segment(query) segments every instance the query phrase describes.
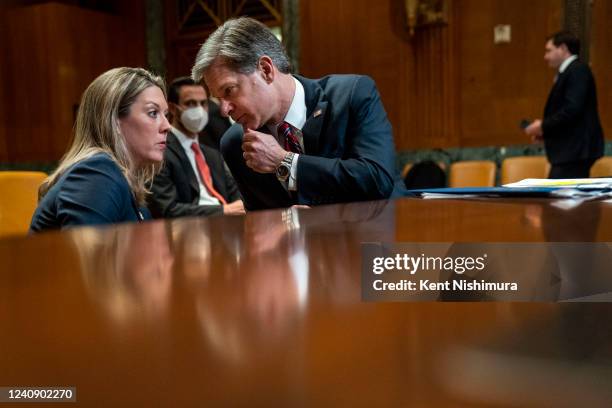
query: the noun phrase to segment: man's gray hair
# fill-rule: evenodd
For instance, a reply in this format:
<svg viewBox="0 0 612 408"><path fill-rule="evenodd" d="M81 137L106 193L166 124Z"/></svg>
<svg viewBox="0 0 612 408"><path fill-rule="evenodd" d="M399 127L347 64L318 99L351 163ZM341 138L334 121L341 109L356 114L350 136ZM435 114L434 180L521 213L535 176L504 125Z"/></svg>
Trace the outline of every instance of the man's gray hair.
<svg viewBox="0 0 612 408"><path fill-rule="evenodd" d="M260 58L265 55L269 57L280 72L289 74L290 68L288 58L281 43L265 25L254 19L247 17L242 17L228 20L211 34L201 47L197 55L192 72L192 78L197 83L201 82L204 72L219 58L232 70L248 75L255 71Z"/></svg>

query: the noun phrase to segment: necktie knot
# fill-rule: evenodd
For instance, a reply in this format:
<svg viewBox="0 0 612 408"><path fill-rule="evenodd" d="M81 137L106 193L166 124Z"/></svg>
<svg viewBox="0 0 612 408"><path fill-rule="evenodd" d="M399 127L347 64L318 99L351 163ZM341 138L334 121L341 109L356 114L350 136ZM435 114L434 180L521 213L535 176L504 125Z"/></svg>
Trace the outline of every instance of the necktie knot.
<svg viewBox="0 0 612 408"><path fill-rule="evenodd" d="M292 126L287 122L283 121L278 126L278 134L281 135L284 142L285 150L296 153L302 154L302 148L300 143L294 131Z"/></svg>
<svg viewBox="0 0 612 408"><path fill-rule="evenodd" d="M290 132L291 130L291 126L288 122L282 121L278 126L278 133L284 136L286 132Z"/></svg>

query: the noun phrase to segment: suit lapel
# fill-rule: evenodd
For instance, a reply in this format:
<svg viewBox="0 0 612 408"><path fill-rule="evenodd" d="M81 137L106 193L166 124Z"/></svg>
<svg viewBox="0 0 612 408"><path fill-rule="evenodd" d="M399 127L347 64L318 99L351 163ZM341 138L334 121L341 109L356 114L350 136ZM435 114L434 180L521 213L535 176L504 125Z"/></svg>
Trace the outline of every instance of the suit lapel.
<svg viewBox="0 0 612 408"><path fill-rule="evenodd" d="M547 110L550 104L555 97L556 93L557 94L564 77L563 78L563 74L558 74L558 75L549 93L545 107L545 111Z"/></svg>
<svg viewBox="0 0 612 408"><path fill-rule="evenodd" d="M305 100L307 111L307 118L302 130L305 154L317 154L319 151L319 141L328 106L323 90L316 81L312 80L296 75L296 79L303 85L305 94Z"/></svg>
<svg viewBox="0 0 612 408"><path fill-rule="evenodd" d="M573 69L578 61L578 59L575 59L570 63L562 73L558 73L558 75L553 87L553 91L557 89L563 84L566 79L568 75L569 71Z"/></svg>
<svg viewBox="0 0 612 408"><path fill-rule="evenodd" d="M564 82L566 81L569 72L575 67L579 60L575 59L570 63L562 73L558 73L555 81L547 99L545 107L545 117L548 112L552 102L557 99L557 95L563 88Z"/></svg>
<svg viewBox="0 0 612 408"><path fill-rule="evenodd" d="M173 133L169 132L167 138L167 148L173 152L178 158L180 164L183 170L184 174L186 174L189 182L190 187L194 190L197 195L199 195L199 185L195 174L191 166L189 159L185 153L183 148L178 139Z"/></svg>

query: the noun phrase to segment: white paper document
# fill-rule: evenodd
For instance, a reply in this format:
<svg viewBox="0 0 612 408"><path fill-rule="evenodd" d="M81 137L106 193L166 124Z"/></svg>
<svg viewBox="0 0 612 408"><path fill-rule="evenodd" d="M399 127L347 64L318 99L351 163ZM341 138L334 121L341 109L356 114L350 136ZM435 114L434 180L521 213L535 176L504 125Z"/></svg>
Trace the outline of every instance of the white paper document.
<svg viewBox="0 0 612 408"><path fill-rule="evenodd" d="M516 188L531 187L552 187L575 188L579 187L582 188L588 188L599 189L612 188L612 178L593 178L571 179L535 179L529 178L513 183L505 184L504 187Z"/></svg>

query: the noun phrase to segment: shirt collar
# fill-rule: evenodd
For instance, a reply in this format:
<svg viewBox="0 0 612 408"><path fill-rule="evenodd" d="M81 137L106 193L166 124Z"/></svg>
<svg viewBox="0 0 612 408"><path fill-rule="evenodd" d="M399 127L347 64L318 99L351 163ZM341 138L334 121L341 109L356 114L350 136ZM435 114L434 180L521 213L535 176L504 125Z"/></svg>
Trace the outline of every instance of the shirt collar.
<svg viewBox="0 0 612 408"><path fill-rule="evenodd" d="M295 128L301 130L304 125L306 121L306 117L307 111L305 100L305 92L303 86L295 77L291 76L295 83L295 90L293 98L291 104L287 113L284 119L284 121L288 123Z"/></svg>
<svg viewBox="0 0 612 408"><path fill-rule="evenodd" d="M171 129L172 133L176 136L182 147L187 151L191 150L191 146L193 142L198 142L199 145L198 137L194 139L189 137L175 127L171 127Z"/></svg>
<svg viewBox="0 0 612 408"><path fill-rule="evenodd" d="M578 55L571 55L571 56L564 60L560 66L559 69L559 73L563 73L571 63L572 62L579 57L576 56Z"/></svg>

